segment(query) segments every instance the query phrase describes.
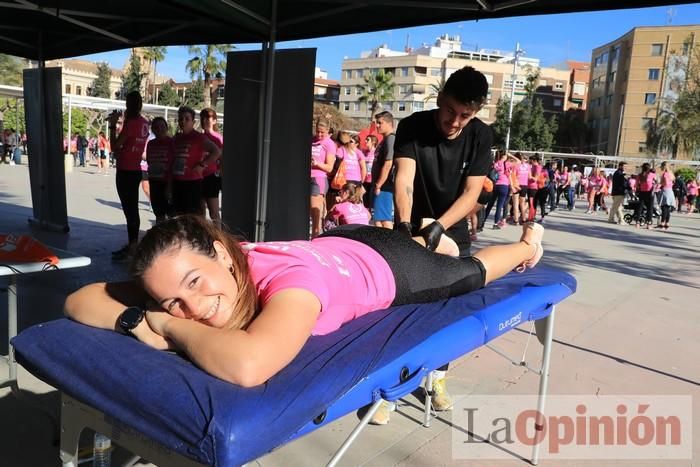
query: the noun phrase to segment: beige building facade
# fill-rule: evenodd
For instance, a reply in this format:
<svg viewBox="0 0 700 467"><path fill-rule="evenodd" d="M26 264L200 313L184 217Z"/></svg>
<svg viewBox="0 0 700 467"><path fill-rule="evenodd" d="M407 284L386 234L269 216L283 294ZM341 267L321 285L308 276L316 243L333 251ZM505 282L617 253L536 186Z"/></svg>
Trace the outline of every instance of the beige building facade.
<svg viewBox="0 0 700 467"><path fill-rule="evenodd" d="M589 131L590 150L596 153L601 152L605 154L642 157L650 155L646 145L648 129L665 109L670 110L685 82L689 61L700 32L700 25L685 26L637 27L615 40L593 50L591 64L591 78L587 108L587 124ZM687 159L691 155L680 153L679 158ZM671 154L661 153L659 157L668 158Z"/></svg>
<svg viewBox="0 0 700 467"><path fill-rule="evenodd" d="M471 66L485 74L489 85L488 101L478 116L487 123L495 121L497 103L500 98L510 99L512 87L513 56L499 51L466 51L461 49L461 43L458 36L440 36L434 46L424 46L418 49L401 52L391 50L385 47L379 47L355 59L343 60L340 84L339 109L352 118L369 120L370 109L368 104L360 100L365 82L363 78L382 69L392 73L395 85L393 101L383 102L377 111L388 110L399 120L414 112L435 108L437 94L441 81L448 78L455 71L465 66ZM540 77L536 94L542 101L546 112L561 113L566 109L570 94L571 70L540 67ZM539 68L539 60L521 57L516 68L515 101L521 101L525 96L526 75L529 67Z"/></svg>
<svg viewBox="0 0 700 467"><path fill-rule="evenodd" d="M97 76L98 63L76 59L60 59L46 62L46 67L62 67L62 84L61 88L64 95L85 96L89 96L91 87ZM122 81L122 71L111 68L112 72L110 83L110 98L114 99L121 87Z"/></svg>

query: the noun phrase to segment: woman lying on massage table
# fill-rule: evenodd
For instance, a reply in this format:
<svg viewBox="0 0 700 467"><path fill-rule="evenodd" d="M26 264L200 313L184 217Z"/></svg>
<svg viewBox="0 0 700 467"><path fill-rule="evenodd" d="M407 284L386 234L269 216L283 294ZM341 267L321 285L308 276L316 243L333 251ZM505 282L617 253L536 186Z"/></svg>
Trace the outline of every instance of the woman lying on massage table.
<svg viewBox="0 0 700 467"><path fill-rule="evenodd" d="M533 267L542 256L541 242L544 230L540 224L525 224L520 242L512 244L485 248L466 261L447 256L457 249L453 241L443 235L437 254L425 249L423 237L410 238L399 232L368 226L347 226L330 231L311 241L240 243L232 236L197 216L181 216L156 225L144 237L137 248L132 265L133 282L89 284L70 295L65 302L65 315L84 324L130 334L156 349L179 349L203 370L219 378L248 388L263 383L287 365L298 353L310 335L326 334L337 329L344 323L367 313L394 305L430 302L473 291L517 268Z"/></svg>

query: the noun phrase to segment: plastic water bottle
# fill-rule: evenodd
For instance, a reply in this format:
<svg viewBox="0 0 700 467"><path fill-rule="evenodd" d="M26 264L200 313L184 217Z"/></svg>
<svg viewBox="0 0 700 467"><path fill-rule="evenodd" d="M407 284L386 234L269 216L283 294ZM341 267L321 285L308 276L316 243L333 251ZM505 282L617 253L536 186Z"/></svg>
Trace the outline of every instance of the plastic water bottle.
<svg viewBox="0 0 700 467"><path fill-rule="evenodd" d="M94 437L93 454L93 467L111 467L111 439L104 435L96 432Z"/></svg>

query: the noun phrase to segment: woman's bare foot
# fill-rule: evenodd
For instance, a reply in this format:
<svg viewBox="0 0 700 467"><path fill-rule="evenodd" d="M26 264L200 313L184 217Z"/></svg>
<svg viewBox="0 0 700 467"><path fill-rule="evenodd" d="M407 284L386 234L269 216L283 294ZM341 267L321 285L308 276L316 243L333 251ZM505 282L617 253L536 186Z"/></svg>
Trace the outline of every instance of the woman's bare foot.
<svg viewBox="0 0 700 467"><path fill-rule="evenodd" d="M448 235L443 234L440 239L438 246L435 251L437 253L443 254L448 256L457 257L459 256L459 248L454 240L447 236ZM421 225L421 229L425 227L435 220L431 218L423 218ZM418 236L412 238L414 240L423 246L425 246L425 241L422 237Z"/></svg>
<svg viewBox="0 0 700 467"><path fill-rule="evenodd" d="M544 227L540 224L530 222L523 225L523 232L520 241L534 247L533 254L531 258L521 264L516 270L518 272L522 272L529 268L534 268L535 266L540 260L543 255L542 240L544 232Z"/></svg>

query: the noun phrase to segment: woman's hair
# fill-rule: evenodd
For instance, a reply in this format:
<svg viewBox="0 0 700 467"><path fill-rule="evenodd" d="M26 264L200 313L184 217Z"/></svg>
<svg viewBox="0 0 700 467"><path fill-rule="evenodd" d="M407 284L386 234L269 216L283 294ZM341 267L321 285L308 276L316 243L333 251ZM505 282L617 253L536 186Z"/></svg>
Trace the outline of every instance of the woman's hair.
<svg viewBox="0 0 700 467"><path fill-rule="evenodd" d="M131 119L139 116L142 109L143 104L141 94L137 91L130 91L126 96L126 109L124 115L125 120Z"/></svg>
<svg viewBox="0 0 700 467"><path fill-rule="evenodd" d="M368 134L366 137L366 139L368 139L372 141L373 146L375 146L376 147L378 143L378 139L376 135L372 134Z"/></svg>
<svg viewBox="0 0 700 467"><path fill-rule="evenodd" d="M349 144L351 142L352 138L350 134L351 133L345 132L347 131L339 130L336 137L338 144L344 145L344 146Z"/></svg>
<svg viewBox="0 0 700 467"><path fill-rule="evenodd" d="M167 131L168 130L169 132L169 127L168 123L165 118L158 116L159 117L155 117L151 122L151 128L156 125L156 123L160 121L165 125Z"/></svg>
<svg viewBox="0 0 700 467"><path fill-rule="evenodd" d="M641 169L641 173L642 175L646 175L650 170L650 164L648 163L643 163Z"/></svg>
<svg viewBox="0 0 700 467"><path fill-rule="evenodd" d="M213 130L218 132L218 124L217 115L216 111L212 108L205 108L200 111L200 120L204 118L204 117L208 115L213 122Z"/></svg>
<svg viewBox="0 0 700 467"><path fill-rule="evenodd" d="M660 164L660 169L663 170L667 170L667 163L668 162L664 161Z"/></svg>
<svg viewBox="0 0 700 467"><path fill-rule="evenodd" d="M363 201L362 196L362 192L359 190L357 185L353 183L347 183L342 187L342 191L346 191L348 194L347 200L354 204L361 204Z"/></svg>
<svg viewBox="0 0 700 467"><path fill-rule="evenodd" d="M257 292L249 268L246 255L241 248L237 239L231 234L217 227L212 223L198 216L192 215L184 215L163 221L150 229L143 238L138 245L131 266L131 272L135 277L142 279L144 273L157 259L160 255L166 252L183 248L189 248L212 259L217 255L214 245L214 240L222 243L231 257L233 263L231 272L238 287L238 293L231 316L225 327L229 329L246 329L256 315L258 310Z"/></svg>

